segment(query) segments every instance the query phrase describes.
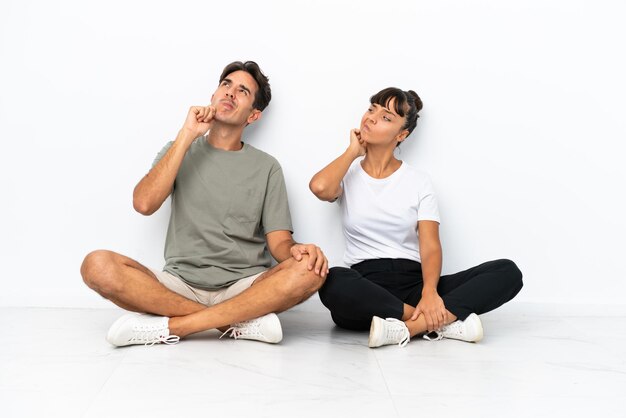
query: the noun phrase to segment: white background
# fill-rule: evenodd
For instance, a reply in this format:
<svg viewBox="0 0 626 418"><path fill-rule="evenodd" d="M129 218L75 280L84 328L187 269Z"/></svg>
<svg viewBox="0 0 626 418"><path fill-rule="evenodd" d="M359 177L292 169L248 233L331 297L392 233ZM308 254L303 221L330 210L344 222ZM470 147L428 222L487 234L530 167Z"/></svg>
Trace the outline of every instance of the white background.
<svg viewBox="0 0 626 418"><path fill-rule="evenodd" d="M169 206L146 218L132 210L132 190L163 145L175 137L190 105L207 104L223 67L233 60L256 60L270 78L274 96L260 123L248 129L243 140L277 157L285 172L297 241L319 243L334 264L341 263L343 244L337 206L317 201L307 188L310 177L347 147L349 129L356 127L372 93L391 85L418 91L425 104L418 125L398 157L431 173L439 197L445 274L496 258L512 258L524 272L525 287L517 298L533 302L622 304L626 293L624 166L626 67L624 62L625 8L620 1L368 1L180 1L83 1L3 0L0 6L0 197L0 306L102 307L111 305L84 286L78 272L81 261L90 250L107 248L160 268Z"/></svg>

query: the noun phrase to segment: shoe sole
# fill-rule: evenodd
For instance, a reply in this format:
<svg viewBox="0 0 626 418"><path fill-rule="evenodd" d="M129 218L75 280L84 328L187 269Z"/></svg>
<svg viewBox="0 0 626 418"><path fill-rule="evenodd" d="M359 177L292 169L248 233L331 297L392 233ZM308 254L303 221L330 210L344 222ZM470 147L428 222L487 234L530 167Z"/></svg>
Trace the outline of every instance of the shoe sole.
<svg viewBox="0 0 626 418"><path fill-rule="evenodd" d="M374 341L375 337L378 333L378 331L381 325L380 322L383 321L381 318L374 316L372 319L369 336L368 343L369 348L373 348L380 347L380 344L376 345Z"/></svg>
<svg viewBox="0 0 626 418"><path fill-rule="evenodd" d="M482 322L478 316L474 313L472 313L468 318L472 317L472 325L474 329L476 337L473 339L468 342L479 342L483 337L484 333L482 325Z"/></svg>
<svg viewBox="0 0 626 418"><path fill-rule="evenodd" d="M282 327L279 319L277 315L273 314L270 316L273 323L273 327L277 327L278 330L280 330L279 334L272 340L268 340L270 339L263 341L268 343L275 344L281 342L283 337L282 331Z"/></svg>
<svg viewBox="0 0 626 418"><path fill-rule="evenodd" d="M125 322L137 316L137 314L129 313L117 319L110 327L106 337L107 342L117 347L125 346L130 344L116 344L114 341L114 337Z"/></svg>

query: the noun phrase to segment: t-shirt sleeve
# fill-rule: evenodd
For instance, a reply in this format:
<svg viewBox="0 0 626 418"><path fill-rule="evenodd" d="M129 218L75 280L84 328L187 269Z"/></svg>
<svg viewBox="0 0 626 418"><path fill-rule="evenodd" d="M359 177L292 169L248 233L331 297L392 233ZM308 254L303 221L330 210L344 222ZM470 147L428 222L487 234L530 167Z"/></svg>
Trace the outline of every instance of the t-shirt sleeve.
<svg viewBox="0 0 626 418"><path fill-rule="evenodd" d="M161 150L157 155L154 160L151 168L155 168L154 167L165 155L172 145L174 141L169 141Z"/></svg>
<svg viewBox="0 0 626 418"><path fill-rule="evenodd" d="M422 182L419 194L419 203L417 216L418 222L424 220L435 221L439 223L440 221L438 206L433 186L429 178L425 177Z"/></svg>
<svg viewBox="0 0 626 418"><path fill-rule="evenodd" d="M269 177L267 190L263 205L262 218L262 223L265 234L278 230L286 230L293 232L292 223L290 213L286 188L282 170L279 166L274 168Z"/></svg>

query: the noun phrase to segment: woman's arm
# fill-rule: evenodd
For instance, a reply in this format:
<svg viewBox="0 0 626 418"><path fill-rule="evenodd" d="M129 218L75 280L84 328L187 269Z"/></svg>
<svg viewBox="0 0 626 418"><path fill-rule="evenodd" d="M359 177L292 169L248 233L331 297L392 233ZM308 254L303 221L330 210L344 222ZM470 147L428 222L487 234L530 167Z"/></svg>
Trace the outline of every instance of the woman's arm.
<svg viewBox="0 0 626 418"><path fill-rule="evenodd" d="M422 296L411 319L416 319L420 314L424 314L427 325L429 330L435 330L440 328L448 322L448 317L444 302L438 294L437 287L441 272L442 262L442 251L439 236L439 223L435 221L418 221L418 229L419 245L422 269L423 281L423 285Z"/></svg>
<svg viewBox="0 0 626 418"><path fill-rule="evenodd" d="M341 182L353 161L360 156L365 155L366 151L365 145L361 142L359 129L352 129L350 135L350 144L344 153L312 177L309 185L310 189L320 200L332 202L336 200L342 193L341 186Z"/></svg>

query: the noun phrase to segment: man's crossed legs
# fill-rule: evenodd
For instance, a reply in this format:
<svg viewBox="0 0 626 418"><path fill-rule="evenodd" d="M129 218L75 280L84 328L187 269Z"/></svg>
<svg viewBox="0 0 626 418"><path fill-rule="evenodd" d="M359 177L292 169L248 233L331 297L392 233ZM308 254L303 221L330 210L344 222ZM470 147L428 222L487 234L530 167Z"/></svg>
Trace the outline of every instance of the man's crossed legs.
<svg viewBox="0 0 626 418"><path fill-rule="evenodd" d="M109 330L108 340L115 345L178 341L173 336L182 338L191 334L215 328L224 331L234 326L233 336L241 335L239 327L247 325L257 330L248 338L277 343L283 335L275 313L284 311L306 300L322 286L324 279L307 268L308 258L305 254L302 260L288 259L265 272L255 279L251 286L227 300L208 306L174 292L161 283L151 270L132 259L110 251L98 250L87 255L81 267L81 274L85 283L106 299L127 310L151 315L131 315L120 318ZM259 326L279 327L279 330L267 330L274 335L267 338L257 336Z"/></svg>

